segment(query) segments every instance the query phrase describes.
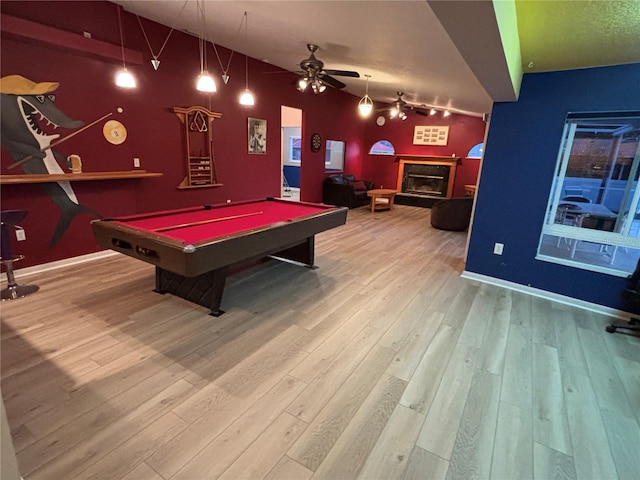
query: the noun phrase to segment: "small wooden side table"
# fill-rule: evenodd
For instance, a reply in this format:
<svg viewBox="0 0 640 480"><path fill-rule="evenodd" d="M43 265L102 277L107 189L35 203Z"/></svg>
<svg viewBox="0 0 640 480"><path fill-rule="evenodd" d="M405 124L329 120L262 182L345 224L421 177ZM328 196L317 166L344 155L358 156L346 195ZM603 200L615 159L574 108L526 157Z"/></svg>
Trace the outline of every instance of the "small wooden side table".
<svg viewBox="0 0 640 480"><path fill-rule="evenodd" d="M367 195L371 198L371 205L370 207L372 212L379 210L390 210L393 208L394 198L397 193L397 190L389 189L373 189L367 191ZM383 201L376 201L379 199Z"/></svg>
<svg viewBox="0 0 640 480"><path fill-rule="evenodd" d="M476 192L476 185L464 185L465 192L465 196L474 196Z"/></svg>

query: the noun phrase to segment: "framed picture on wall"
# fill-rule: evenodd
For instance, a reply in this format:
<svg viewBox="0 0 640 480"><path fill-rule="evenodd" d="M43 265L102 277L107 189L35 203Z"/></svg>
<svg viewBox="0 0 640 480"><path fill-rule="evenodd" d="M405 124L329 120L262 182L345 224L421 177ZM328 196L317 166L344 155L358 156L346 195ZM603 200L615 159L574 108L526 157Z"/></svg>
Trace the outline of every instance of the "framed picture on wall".
<svg viewBox="0 0 640 480"><path fill-rule="evenodd" d="M266 154L266 145L267 121L265 120L252 118L248 117L248 154Z"/></svg>

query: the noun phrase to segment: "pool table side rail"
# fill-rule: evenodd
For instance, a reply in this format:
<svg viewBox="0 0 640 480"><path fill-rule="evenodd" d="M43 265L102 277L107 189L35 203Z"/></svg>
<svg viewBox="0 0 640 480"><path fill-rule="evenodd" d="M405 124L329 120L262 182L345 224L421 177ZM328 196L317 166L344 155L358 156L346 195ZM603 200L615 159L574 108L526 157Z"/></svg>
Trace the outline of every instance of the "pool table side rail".
<svg viewBox="0 0 640 480"><path fill-rule="evenodd" d="M117 219L111 220L96 220L91 223L94 235L99 245L152 264L172 272L188 277L200 275L207 272L247 260L275 254L306 242L316 234L345 224L348 208L333 208L314 215L301 217L285 222L280 222L267 226L193 244L193 252L185 251L186 245L182 242L165 236L144 231L122 224L117 223Z"/></svg>

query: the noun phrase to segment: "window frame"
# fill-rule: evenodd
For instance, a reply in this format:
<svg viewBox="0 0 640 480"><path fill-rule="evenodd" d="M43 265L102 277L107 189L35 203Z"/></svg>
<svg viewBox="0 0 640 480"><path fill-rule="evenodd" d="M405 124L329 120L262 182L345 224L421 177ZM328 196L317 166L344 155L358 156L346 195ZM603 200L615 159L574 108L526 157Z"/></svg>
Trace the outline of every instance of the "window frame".
<svg viewBox="0 0 640 480"><path fill-rule="evenodd" d="M559 149L552 183L535 259L572 266L578 268L619 276L626 276L632 272L623 271L614 267L609 268L584 262L549 255L540 253L542 248L545 235L564 238L575 242L582 241L622 248L640 249L640 239L630 235L634 218L638 215L640 202L640 180L634 180L640 169L640 142L638 142L620 205L626 205L632 192L628 210L624 207L620 209L616 216L614 231L606 231L556 223L556 214L564 196L562 190L566 180L566 175L579 121L585 118L604 119L610 114L603 112L595 112L591 114L568 114L563 129L561 145ZM636 116L640 119L640 112L619 112L620 115ZM621 223L620 232L616 231ZM628 215L631 221L625 221ZM625 215L625 209L630 213Z"/></svg>

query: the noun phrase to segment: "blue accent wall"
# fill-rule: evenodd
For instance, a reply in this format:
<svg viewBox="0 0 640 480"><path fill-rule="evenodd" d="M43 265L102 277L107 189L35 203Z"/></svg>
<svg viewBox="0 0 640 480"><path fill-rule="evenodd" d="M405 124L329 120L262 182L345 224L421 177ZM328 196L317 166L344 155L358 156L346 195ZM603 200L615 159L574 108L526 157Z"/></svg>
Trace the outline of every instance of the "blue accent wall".
<svg viewBox="0 0 640 480"><path fill-rule="evenodd" d="M298 166L284 165L283 168L285 177L290 187L300 188L300 167Z"/></svg>
<svg viewBox="0 0 640 480"><path fill-rule="evenodd" d="M624 303L621 294L627 283L627 279L550 263L535 259L566 116L570 112L626 111L640 110L640 63L617 66L524 75L519 100L512 103L496 103L493 108L480 178L466 267L467 271L626 311L639 312L638 308ZM494 242L505 244L503 255L493 255Z"/></svg>

